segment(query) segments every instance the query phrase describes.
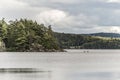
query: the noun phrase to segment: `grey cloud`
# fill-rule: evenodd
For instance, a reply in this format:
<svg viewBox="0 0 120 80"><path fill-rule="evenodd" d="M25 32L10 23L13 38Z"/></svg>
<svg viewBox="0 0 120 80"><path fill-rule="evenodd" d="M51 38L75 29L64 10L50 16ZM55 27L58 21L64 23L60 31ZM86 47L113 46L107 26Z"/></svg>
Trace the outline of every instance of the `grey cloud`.
<svg viewBox="0 0 120 80"><path fill-rule="evenodd" d="M62 0L61 0L61 4L60 1L56 0L49 1L43 0L36 1L30 0L32 1L28 0L23 0L26 1L33 6L41 7L44 6L49 7L55 9L57 9L69 12L70 13L72 14L70 15L77 15L81 13L91 16L96 16L100 18L100 20L97 24L104 26L113 25L120 25L119 20L118 22L119 18L119 15L114 14L114 10L119 10L120 8L120 3L110 3L106 2L106 0L82 0L78 1L80 0L76 0L74 1L79 3L74 4L74 3L72 4L64 4L68 2L69 3L69 1L67 0L66 1L65 3L63 3L64 1ZM114 15L114 19L113 17Z"/></svg>
<svg viewBox="0 0 120 80"><path fill-rule="evenodd" d="M107 2L107 0L9 0L11 1L5 0L0 0L0 16L3 17L4 17L10 20L11 19L26 18L36 20L39 22L45 22L45 19L49 25L51 19L53 21L52 26L53 24L53 29L56 31L67 32L84 33L88 33L101 31L102 32L107 31L104 29L108 29L114 26L115 26L119 27L120 25L119 18L120 20L120 3ZM56 22L54 18L50 15L46 17L45 16L44 12L46 11L50 14L52 14L48 12L52 10L57 10L58 12L58 13L56 15L54 11L55 16L60 19L62 20ZM57 16L59 16L59 12L64 12L62 13L65 14L65 17L61 18ZM42 13L43 13L41 17L40 14ZM6 3L6 6L3 5ZM64 16L64 15L61 15L61 17ZM42 16L42 20L41 18Z"/></svg>

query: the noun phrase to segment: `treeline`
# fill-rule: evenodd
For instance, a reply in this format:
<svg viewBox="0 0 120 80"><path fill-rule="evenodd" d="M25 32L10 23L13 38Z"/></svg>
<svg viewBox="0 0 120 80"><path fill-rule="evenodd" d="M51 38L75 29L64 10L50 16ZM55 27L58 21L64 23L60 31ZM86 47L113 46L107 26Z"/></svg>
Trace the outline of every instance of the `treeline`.
<svg viewBox="0 0 120 80"><path fill-rule="evenodd" d="M100 40L98 41L92 42L83 44L81 47L81 49L120 49L120 40Z"/></svg>
<svg viewBox="0 0 120 80"><path fill-rule="evenodd" d="M94 35L75 34L60 33L54 32L52 31L51 26L45 27L44 24L39 24L35 21L24 19L17 20L13 21L9 21L9 23L5 22L5 20L3 19L1 20L0 21L0 51L6 51L23 52L30 52L28 51L37 52L49 52L60 51L64 51L61 49L73 49L71 48L78 49L120 49L120 39L118 38L116 39L111 37L111 38L106 39L105 37L103 38L98 37ZM104 35L103 33L102 33L98 35ZM118 36L118 34L114 34L117 36ZM108 35L110 36L110 34L105 34ZM112 36L114 35L113 33ZM97 35L99 34L95 34Z"/></svg>
<svg viewBox="0 0 120 80"><path fill-rule="evenodd" d="M78 34L71 34L59 33L55 33L55 36L57 39L61 48L72 49L120 49L120 39L111 38L107 39L104 37L105 38L101 38L93 36Z"/></svg>
<svg viewBox="0 0 120 80"><path fill-rule="evenodd" d="M106 37L115 38L119 38L120 36L120 34L118 33L108 33L100 32L102 33L97 33L89 34L85 34L83 35L95 36Z"/></svg>
<svg viewBox="0 0 120 80"><path fill-rule="evenodd" d="M5 20L4 19L0 20L0 42L1 42L0 46L2 50L2 47L5 47L5 51L16 51L16 52L20 51L18 52L35 51L33 52L38 51L36 52L40 51L44 52L45 51L61 51L60 46L59 48L57 40L54 37L53 30L52 32L51 26L46 27L42 24L39 24L35 21L24 19L17 20L13 21L9 21L9 23L5 22Z"/></svg>

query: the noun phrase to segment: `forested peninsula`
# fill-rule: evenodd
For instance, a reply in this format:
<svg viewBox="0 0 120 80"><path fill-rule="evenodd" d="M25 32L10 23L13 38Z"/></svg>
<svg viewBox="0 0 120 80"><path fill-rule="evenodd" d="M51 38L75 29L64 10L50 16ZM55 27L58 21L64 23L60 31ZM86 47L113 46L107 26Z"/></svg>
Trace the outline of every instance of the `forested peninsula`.
<svg viewBox="0 0 120 80"><path fill-rule="evenodd" d="M35 21L24 19L17 20L13 21L9 21L9 23L6 23L4 19L3 18L0 22L0 49L1 51L5 51L22 52L50 52L63 51L59 46L57 41L51 28L51 26L45 27L44 24L39 24Z"/></svg>
<svg viewBox="0 0 120 80"><path fill-rule="evenodd" d="M7 22L3 19L1 20L0 21L0 51L17 52L61 52L65 51L62 49L120 49L120 34L112 33L104 33L86 34L76 34L62 33L54 32L51 27L51 25L47 26L47 27L43 24L38 24L36 21L25 19L16 20Z"/></svg>

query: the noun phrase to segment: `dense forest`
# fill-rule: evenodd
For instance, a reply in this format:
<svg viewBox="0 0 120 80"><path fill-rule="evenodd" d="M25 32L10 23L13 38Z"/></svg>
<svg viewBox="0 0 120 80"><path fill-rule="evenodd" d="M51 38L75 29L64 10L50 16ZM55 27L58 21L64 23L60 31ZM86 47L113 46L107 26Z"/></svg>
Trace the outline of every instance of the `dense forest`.
<svg viewBox="0 0 120 80"><path fill-rule="evenodd" d="M58 43L56 39L54 37L53 30L52 32L51 26L46 27L42 24L39 24L35 21L24 19L17 20L13 21L9 21L9 23L6 23L4 19L3 18L0 22L0 47L1 51L11 51L22 52L35 51L33 52L38 51L36 52L40 51L44 52L45 51L49 52L52 51L62 51L58 45Z"/></svg>
<svg viewBox="0 0 120 80"><path fill-rule="evenodd" d="M108 34L110 34L110 33L105 33L105 34L102 34L102 36L99 35L99 36L98 35L96 36L95 35L89 35L87 34L85 35L85 34L66 34L66 33L57 33L56 31L55 36L57 39L61 48L67 48L67 49L120 49L120 39L118 37L116 38L113 35L116 35L117 34L111 33L112 35L111 36L109 35L109 37L105 37L106 36L106 34L108 35ZM102 36L104 36L103 38ZM118 34L117 35L118 35ZM113 38L114 37L114 38Z"/></svg>
<svg viewBox="0 0 120 80"><path fill-rule="evenodd" d="M63 51L63 49L120 49L120 43L119 34L109 33L104 33L86 34L71 34L63 33L53 32L51 26L51 25L47 27L43 24L39 24L35 21L24 19L17 20L13 21L9 21L9 23L8 23L3 19L1 20L0 21L0 51L6 51L23 52L48 52Z"/></svg>

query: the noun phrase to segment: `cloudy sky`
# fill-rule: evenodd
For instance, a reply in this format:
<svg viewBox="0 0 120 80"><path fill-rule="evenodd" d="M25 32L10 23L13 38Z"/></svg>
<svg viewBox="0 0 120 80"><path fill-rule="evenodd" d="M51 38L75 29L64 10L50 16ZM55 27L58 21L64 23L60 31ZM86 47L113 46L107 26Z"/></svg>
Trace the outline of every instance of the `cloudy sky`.
<svg viewBox="0 0 120 80"><path fill-rule="evenodd" d="M105 32L115 32L120 33L120 0L0 0L0 19L5 18L5 20L13 20L17 19L24 18L35 20L39 23L43 23L47 26L50 25L52 25L53 30L58 32L73 33L86 33Z"/></svg>

